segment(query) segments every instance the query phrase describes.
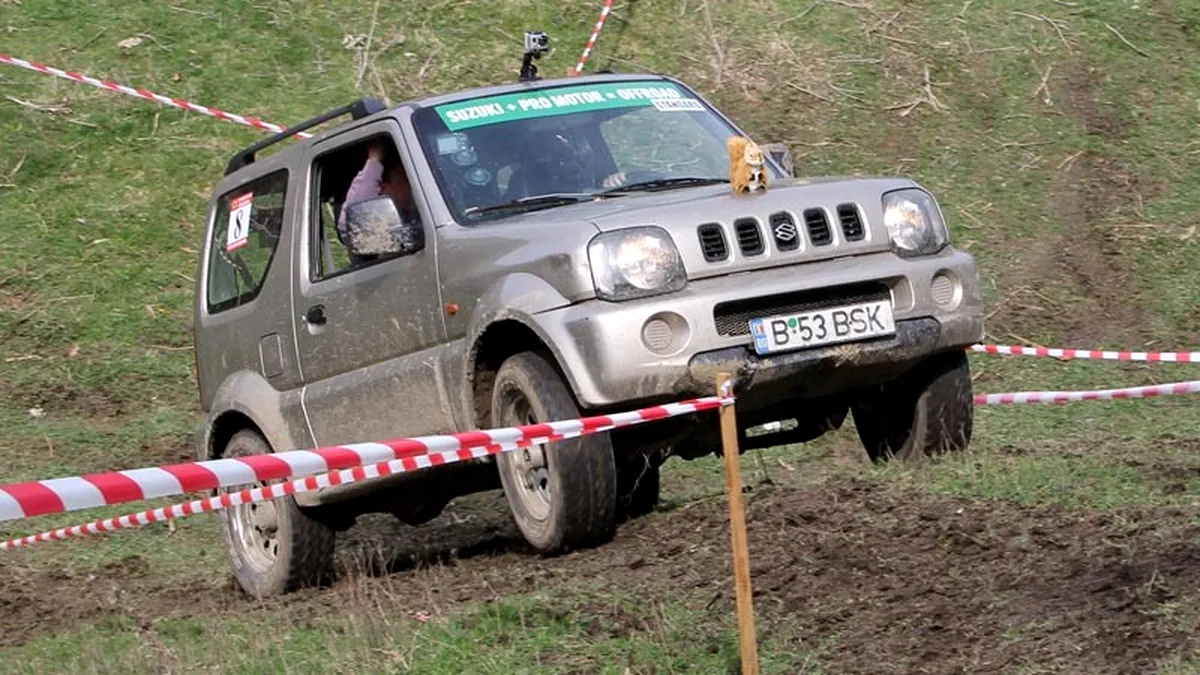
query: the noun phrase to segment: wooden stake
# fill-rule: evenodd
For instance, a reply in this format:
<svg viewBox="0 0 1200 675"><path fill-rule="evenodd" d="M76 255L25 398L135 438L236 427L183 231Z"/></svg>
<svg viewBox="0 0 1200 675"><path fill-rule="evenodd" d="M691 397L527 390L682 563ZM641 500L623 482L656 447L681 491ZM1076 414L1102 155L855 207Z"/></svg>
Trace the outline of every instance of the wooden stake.
<svg viewBox="0 0 1200 675"><path fill-rule="evenodd" d="M726 405L719 409L728 498L729 505L735 581L737 616L740 640L741 670L742 675L757 675L759 671L753 609L749 557L745 519L736 417L734 405ZM728 373L720 373L716 383L718 397L729 397L732 392L732 382Z"/></svg>

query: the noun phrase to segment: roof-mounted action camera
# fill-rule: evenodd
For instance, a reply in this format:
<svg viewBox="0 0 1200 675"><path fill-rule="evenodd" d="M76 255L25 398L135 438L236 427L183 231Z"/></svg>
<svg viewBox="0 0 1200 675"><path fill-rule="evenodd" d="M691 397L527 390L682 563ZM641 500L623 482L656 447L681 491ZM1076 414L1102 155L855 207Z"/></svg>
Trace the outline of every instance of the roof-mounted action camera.
<svg viewBox="0 0 1200 675"><path fill-rule="evenodd" d="M539 79L537 66L532 61L538 59L549 50L549 37L544 31L526 31L524 35L524 56L520 76L520 81L533 81Z"/></svg>

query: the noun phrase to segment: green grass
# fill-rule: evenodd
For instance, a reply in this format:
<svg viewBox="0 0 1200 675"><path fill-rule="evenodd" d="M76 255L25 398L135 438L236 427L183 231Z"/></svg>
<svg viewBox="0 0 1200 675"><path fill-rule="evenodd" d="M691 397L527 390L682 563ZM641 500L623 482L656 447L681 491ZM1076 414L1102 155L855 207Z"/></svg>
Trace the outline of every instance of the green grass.
<svg viewBox="0 0 1200 675"><path fill-rule="evenodd" d="M649 606L617 590L578 588L501 599L450 617L408 615L389 616L372 611L380 597L362 597L341 616L294 619L257 611L251 616L215 623L196 618L163 620L142 626L128 620L107 620L98 627L102 630L43 637L9 652L13 667L5 672L98 672L96 665L104 662L104 671L146 672L185 668L190 672L258 673L265 672L314 672L334 665L345 671L437 673L547 673L580 672L611 673L641 672L708 673L725 671L738 662L736 641L731 641L729 619L706 609L693 598ZM797 643L782 624L763 643L762 673L823 673L811 650Z"/></svg>
<svg viewBox="0 0 1200 675"><path fill-rule="evenodd" d="M617 7L588 66L679 74L764 141L789 142L801 172L812 174L902 173L938 195L957 243L975 254L983 269L991 340L1076 347L1194 349L1200 339L1200 167L1191 135L1200 123L1197 11L1184 3L1024 0L842 3L801 0L660 3L641 0ZM0 457L6 482L179 461L197 420L191 345L192 277L210 190L233 151L262 137L257 131L13 68L3 68L0 82L0 103ZM534 27L549 31L556 51L540 63L544 75L573 67L600 5L592 2L419 3L325 2L0 1L3 52L287 125L366 94L393 101L453 88L515 79L520 31ZM19 668L91 672L106 655L130 669L302 670L382 662L396 671L621 672L627 662L671 672L719 672L736 654L733 626L702 617L691 597L660 610L631 603L629 611L655 627L626 636L592 635L576 621L582 589L568 600L545 593L515 597L425 626L352 612L309 627L279 619L267 644L242 639L261 624L242 618L217 628L198 617L171 619L149 633L122 619L42 637L5 655ZM745 478L799 489L860 474L884 484L919 484L932 494L1107 510L1191 505L1200 495L1200 427L1191 397L980 410L972 453L919 467L869 467L860 461L851 422L833 438L743 459ZM136 554L166 580L215 584L227 574L213 520L197 517L170 534L164 527L24 551L1 563L35 581L54 569L80 578ZM1100 388L1199 378L1197 366L1145 366L974 356L977 392ZM665 499L674 510L722 494L721 463L670 463ZM796 672L817 649L783 637L764 656L779 671ZM91 512L3 525L0 535L13 536L99 517ZM370 62L342 44L347 35L372 35ZM694 640L679 625L704 623L706 640ZM116 43L140 32L151 35L129 50ZM1166 672L1187 672L1187 654Z"/></svg>

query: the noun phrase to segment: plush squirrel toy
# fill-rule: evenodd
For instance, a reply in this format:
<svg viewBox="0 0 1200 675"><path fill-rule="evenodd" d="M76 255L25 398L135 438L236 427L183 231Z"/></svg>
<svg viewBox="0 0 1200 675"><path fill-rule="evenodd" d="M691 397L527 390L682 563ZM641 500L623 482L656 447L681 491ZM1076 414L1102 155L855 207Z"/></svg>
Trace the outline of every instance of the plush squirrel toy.
<svg viewBox="0 0 1200 675"><path fill-rule="evenodd" d="M767 179L763 152L759 146L749 139L741 136L732 136L727 139L727 147L730 158L730 179L732 188L735 193L753 192L761 190L765 191L767 187Z"/></svg>

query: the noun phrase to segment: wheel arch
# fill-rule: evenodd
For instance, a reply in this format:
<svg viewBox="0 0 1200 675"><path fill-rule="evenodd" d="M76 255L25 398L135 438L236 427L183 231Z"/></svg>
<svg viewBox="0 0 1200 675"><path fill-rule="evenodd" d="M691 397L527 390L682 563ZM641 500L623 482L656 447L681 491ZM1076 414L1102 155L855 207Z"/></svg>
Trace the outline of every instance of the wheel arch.
<svg viewBox="0 0 1200 675"><path fill-rule="evenodd" d="M467 381L465 390L470 398L469 413L474 426L478 428L490 428L493 424L491 418L491 391L495 376L506 359L518 353L530 351L538 354L547 360L567 385L578 406L578 392L569 374L562 366L560 354L536 327L536 323L524 317L509 315L489 323L472 342L468 351L466 373Z"/></svg>
<svg viewBox="0 0 1200 675"><path fill-rule="evenodd" d="M543 326L539 315L572 305L572 301L546 279L527 272L509 274L496 280L481 296L468 324L462 393L460 405L468 426L487 429L490 425L490 408L491 382L503 361L514 354L524 351L538 352L550 362L564 380L577 404L581 399L579 387L570 370L564 367L564 357Z"/></svg>

